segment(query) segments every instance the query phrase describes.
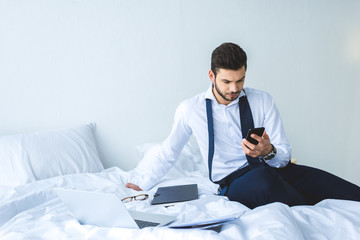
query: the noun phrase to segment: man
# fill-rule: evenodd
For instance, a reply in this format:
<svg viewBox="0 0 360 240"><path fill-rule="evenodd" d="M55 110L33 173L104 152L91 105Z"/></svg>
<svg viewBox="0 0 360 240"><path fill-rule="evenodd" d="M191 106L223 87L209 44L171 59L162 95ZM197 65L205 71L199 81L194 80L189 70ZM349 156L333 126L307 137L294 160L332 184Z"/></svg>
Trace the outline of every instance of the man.
<svg viewBox="0 0 360 240"><path fill-rule="evenodd" d="M279 113L271 96L265 92L249 88L243 88L245 80L247 65L247 56L241 47L232 43L225 43L213 50L209 77L212 83L208 91L195 96L181 103L177 109L172 130L167 139L163 142L161 150L153 158L152 168L137 184L129 183L125 186L137 190L148 189L158 182L172 166L179 156L183 147L193 133L197 140L202 155L209 168L209 179L220 185L220 194L225 195L231 200L237 201L251 208L273 202L282 202L290 206L316 203L327 198L344 199L360 201L360 187L321 170L304 166L296 165L289 162L291 157L291 149L282 125ZM252 143L245 139L248 130L262 126L266 129L261 136L254 134L250 135L258 144Z"/></svg>

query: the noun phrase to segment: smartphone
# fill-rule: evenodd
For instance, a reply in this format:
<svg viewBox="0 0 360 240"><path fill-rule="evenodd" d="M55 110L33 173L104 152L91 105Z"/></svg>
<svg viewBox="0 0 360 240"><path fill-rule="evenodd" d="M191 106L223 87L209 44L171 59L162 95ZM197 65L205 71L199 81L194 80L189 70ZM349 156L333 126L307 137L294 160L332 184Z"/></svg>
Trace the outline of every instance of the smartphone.
<svg viewBox="0 0 360 240"><path fill-rule="evenodd" d="M260 127L258 128L250 129L247 134L246 139L251 143L257 145L258 143L258 141L250 137L252 135L250 134L255 134L261 137L263 134L265 130L265 128L264 127Z"/></svg>

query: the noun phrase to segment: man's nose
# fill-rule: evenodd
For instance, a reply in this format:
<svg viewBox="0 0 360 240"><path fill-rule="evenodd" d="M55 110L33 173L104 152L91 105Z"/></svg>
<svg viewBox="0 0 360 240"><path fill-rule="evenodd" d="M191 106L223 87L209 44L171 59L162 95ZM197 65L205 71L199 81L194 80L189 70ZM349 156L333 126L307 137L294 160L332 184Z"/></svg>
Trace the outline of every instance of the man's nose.
<svg viewBox="0 0 360 240"><path fill-rule="evenodd" d="M238 91L238 87L236 83L232 83L234 84L231 84L230 89L231 92L237 92Z"/></svg>

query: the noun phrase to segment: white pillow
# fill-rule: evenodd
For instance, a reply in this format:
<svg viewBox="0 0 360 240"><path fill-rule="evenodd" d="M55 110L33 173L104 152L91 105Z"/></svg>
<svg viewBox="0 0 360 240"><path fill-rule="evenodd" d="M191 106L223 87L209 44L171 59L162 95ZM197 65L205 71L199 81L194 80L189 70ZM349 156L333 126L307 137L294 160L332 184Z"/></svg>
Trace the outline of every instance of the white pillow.
<svg viewBox="0 0 360 240"><path fill-rule="evenodd" d="M18 186L38 180L68 174L90 172L98 172L104 169L99 158L94 136L95 124L91 123L70 128L32 133L4 136L0 136L0 186Z"/></svg>

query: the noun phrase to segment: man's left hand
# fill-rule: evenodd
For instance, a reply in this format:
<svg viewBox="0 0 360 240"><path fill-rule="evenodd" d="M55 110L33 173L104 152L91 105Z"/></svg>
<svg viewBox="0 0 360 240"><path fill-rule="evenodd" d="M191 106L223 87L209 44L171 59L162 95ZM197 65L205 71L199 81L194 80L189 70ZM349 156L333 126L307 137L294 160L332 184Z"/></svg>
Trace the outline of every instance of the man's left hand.
<svg viewBox="0 0 360 240"><path fill-rule="evenodd" d="M257 145L251 143L247 140L244 138L241 143L242 147L243 150L246 155L253 157L261 157L265 156L271 152L272 151L272 147L269 136L265 133L267 132L265 130L263 134L261 137L255 134L250 135L252 138L258 141Z"/></svg>

